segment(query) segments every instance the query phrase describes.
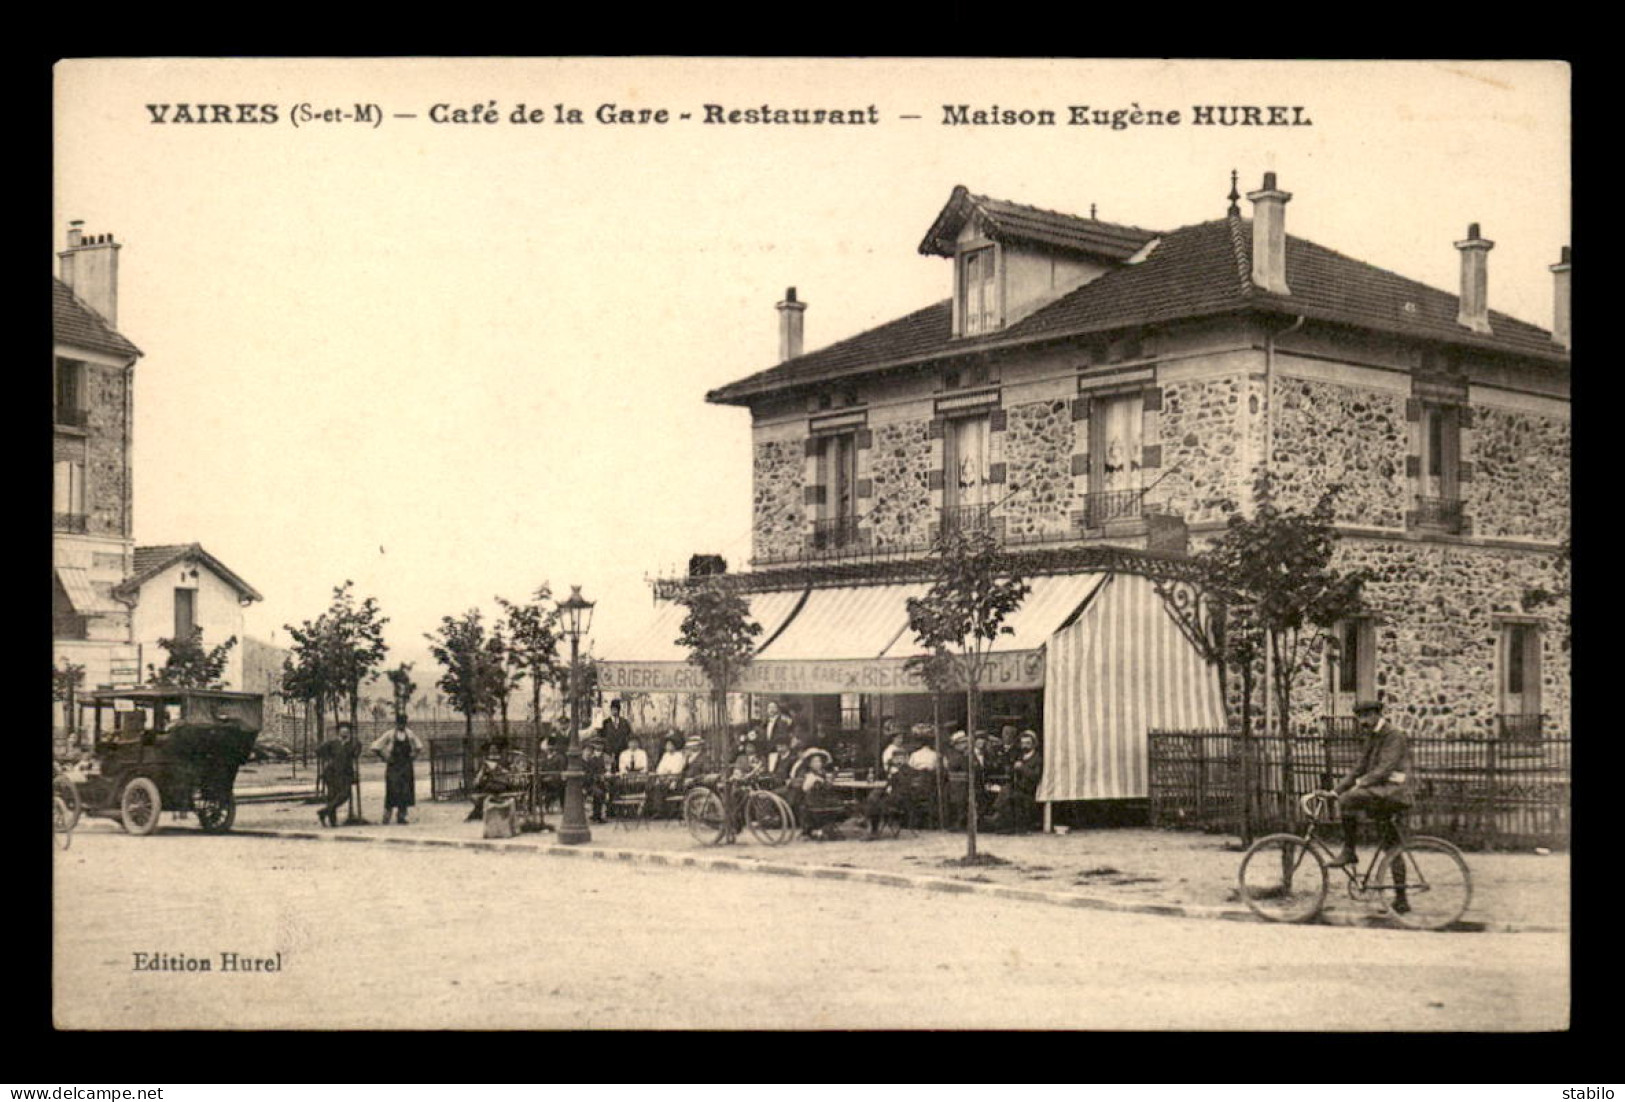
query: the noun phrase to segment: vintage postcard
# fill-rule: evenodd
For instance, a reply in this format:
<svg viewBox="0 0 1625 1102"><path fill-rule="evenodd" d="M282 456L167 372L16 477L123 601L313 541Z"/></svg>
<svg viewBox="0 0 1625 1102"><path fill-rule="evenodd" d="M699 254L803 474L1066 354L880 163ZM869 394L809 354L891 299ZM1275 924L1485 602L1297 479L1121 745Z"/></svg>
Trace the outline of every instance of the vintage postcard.
<svg viewBox="0 0 1625 1102"><path fill-rule="evenodd" d="M1550 1031L1569 1027L1570 70L1560 62L697 58L82 59L55 68L53 254L53 1018L58 1029L926 1029Z"/></svg>

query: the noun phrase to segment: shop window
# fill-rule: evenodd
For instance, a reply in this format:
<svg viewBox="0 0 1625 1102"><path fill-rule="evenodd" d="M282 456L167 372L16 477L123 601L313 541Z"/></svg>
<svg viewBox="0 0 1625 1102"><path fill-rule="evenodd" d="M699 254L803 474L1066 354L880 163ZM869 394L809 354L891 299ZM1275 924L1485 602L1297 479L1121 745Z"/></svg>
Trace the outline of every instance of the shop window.
<svg viewBox="0 0 1625 1102"><path fill-rule="evenodd" d="M842 730L851 731L860 730L862 723L861 694L851 693L841 693L840 698L840 725Z"/></svg>

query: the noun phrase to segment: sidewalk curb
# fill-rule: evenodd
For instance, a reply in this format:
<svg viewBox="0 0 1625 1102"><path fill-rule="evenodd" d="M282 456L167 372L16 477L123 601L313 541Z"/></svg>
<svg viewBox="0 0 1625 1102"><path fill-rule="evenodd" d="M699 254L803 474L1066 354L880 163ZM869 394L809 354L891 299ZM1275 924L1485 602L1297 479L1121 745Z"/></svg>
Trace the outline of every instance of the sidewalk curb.
<svg viewBox="0 0 1625 1102"><path fill-rule="evenodd" d="M848 866L782 864L749 857L724 857L596 846L580 847L499 840L367 835L296 829L238 829L231 832L237 836L462 849L501 853L519 853L650 865L868 883L884 886L1044 903L1083 909L1224 921L1261 921L1242 907L1141 902L1055 890L927 876ZM1570 933L1566 925L1490 922L1462 922L1453 932L1527 933ZM1354 928L1398 929L1383 916L1366 913L1323 913L1315 925Z"/></svg>

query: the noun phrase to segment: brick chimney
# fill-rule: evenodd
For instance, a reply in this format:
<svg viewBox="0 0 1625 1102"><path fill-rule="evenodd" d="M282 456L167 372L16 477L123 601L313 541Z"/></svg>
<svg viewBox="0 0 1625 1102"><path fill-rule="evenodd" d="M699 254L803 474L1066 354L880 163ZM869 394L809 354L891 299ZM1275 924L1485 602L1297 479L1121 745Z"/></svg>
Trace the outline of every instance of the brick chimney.
<svg viewBox="0 0 1625 1102"><path fill-rule="evenodd" d="M1552 339L1566 350L1571 348L1571 248L1565 245L1561 250L1560 262L1549 269L1554 275L1554 309Z"/></svg>
<svg viewBox="0 0 1625 1102"><path fill-rule="evenodd" d="M85 303L97 312L112 327L117 327L118 250L123 246L115 243L111 234L85 235L82 231L83 221L70 221L66 249L59 253L60 278Z"/></svg>
<svg viewBox="0 0 1625 1102"><path fill-rule="evenodd" d="M1290 193L1278 190L1275 172L1265 172L1262 189L1248 194L1247 198L1254 206L1252 221L1252 281L1259 289L1282 295L1291 294L1286 279L1286 236L1284 228L1284 207L1292 197Z"/></svg>
<svg viewBox="0 0 1625 1102"><path fill-rule="evenodd" d="M780 315L780 362L786 361L802 355L803 345L803 315L808 305L797 300L796 289L792 286L787 289L785 301L776 304Z"/></svg>
<svg viewBox="0 0 1625 1102"><path fill-rule="evenodd" d="M1494 243L1481 237L1479 223L1473 223L1468 228L1466 240L1455 242L1455 246L1461 253L1461 288L1459 302L1458 324L1478 333L1491 334L1487 301L1487 254L1494 247Z"/></svg>

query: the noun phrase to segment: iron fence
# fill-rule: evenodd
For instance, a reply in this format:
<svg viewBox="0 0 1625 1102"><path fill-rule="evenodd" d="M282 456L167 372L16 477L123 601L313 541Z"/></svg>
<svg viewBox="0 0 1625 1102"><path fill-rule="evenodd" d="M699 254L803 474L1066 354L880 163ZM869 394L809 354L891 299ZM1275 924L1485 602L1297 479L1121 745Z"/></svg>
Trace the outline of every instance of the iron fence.
<svg viewBox="0 0 1625 1102"><path fill-rule="evenodd" d="M991 504L944 507L940 513L940 531L947 532L977 533L991 531L994 527Z"/></svg>
<svg viewBox="0 0 1625 1102"><path fill-rule="evenodd" d="M858 518L853 514L814 521L809 548L813 552L833 551L856 546L859 542Z"/></svg>
<svg viewBox="0 0 1625 1102"><path fill-rule="evenodd" d="M1242 833L1249 820L1252 835L1302 826L1298 800L1306 792L1328 786L1351 770L1360 757L1361 737L1351 720L1336 719L1291 735L1241 737L1237 730L1154 731L1149 734L1149 784L1152 825ZM1416 803L1406 818L1412 830L1439 835L1471 848L1567 847L1570 829L1570 736L1545 733L1539 723L1520 720L1513 733L1411 734Z"/></svg>

